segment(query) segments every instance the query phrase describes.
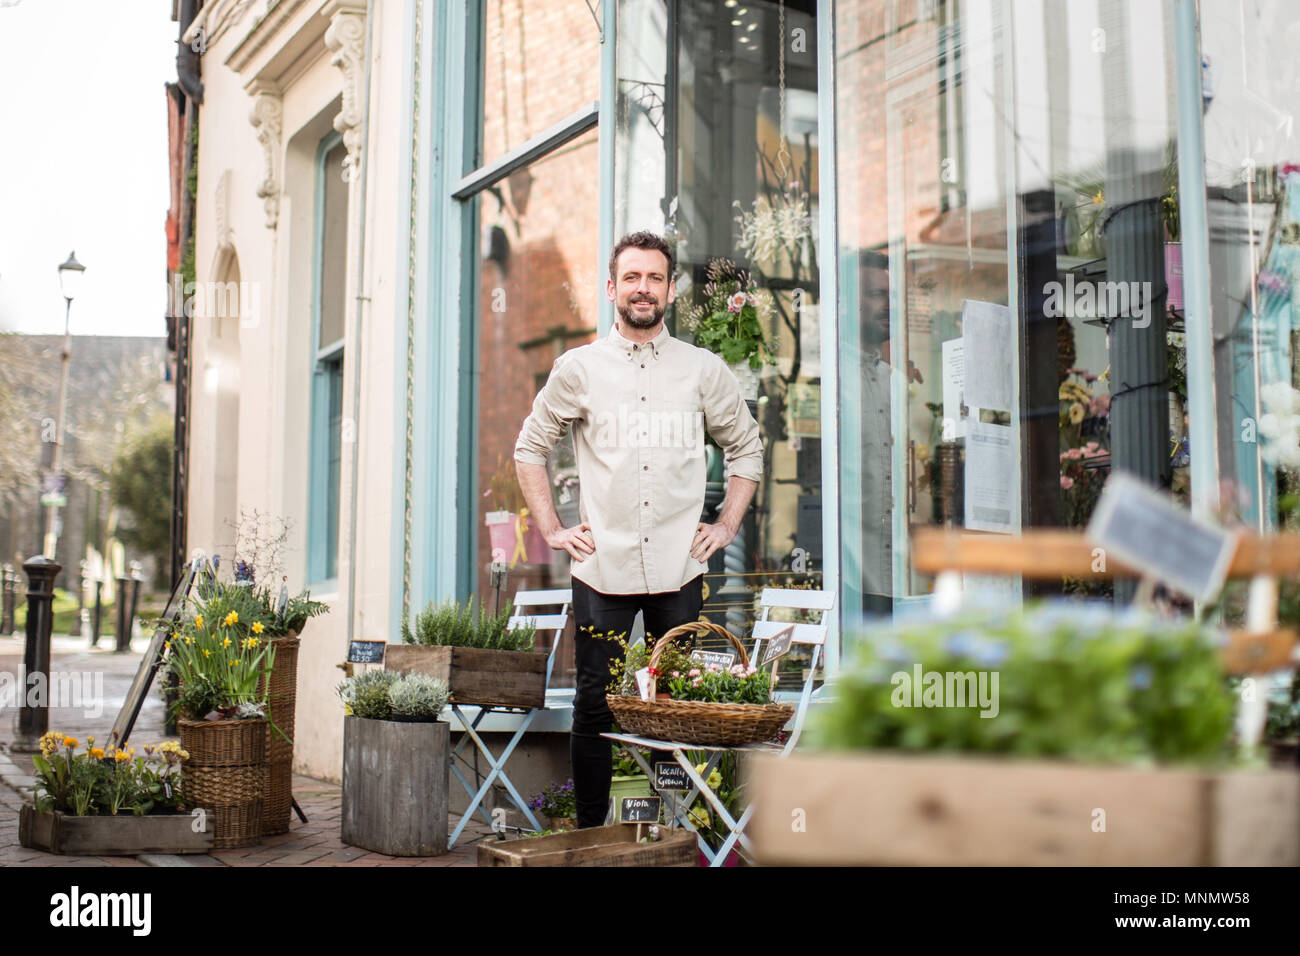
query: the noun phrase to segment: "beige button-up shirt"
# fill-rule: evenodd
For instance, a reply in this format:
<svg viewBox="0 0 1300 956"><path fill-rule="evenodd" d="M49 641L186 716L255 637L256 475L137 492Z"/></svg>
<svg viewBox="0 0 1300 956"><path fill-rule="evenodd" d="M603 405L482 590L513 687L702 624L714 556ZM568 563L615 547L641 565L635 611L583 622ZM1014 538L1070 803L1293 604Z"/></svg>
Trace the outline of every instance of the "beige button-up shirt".
<svg viewBox="0 0 1300 956"><path fill-rule="evenodd" d="M736 378L718 355L671 337L665 328L647 344L630 342L614 328L607 337L563 353L557 360L518 436L514 457L517 462L542 464L571 424L579 476L581 520L589 525L596 551L572 565L572 575L598 592L613 594L673 592L707 570L707 565L691 557L690 551L703 508L706 479L703 428L724 451L728 474L759 481L762 473L762 447L758 426L741 396Z"/></svg>

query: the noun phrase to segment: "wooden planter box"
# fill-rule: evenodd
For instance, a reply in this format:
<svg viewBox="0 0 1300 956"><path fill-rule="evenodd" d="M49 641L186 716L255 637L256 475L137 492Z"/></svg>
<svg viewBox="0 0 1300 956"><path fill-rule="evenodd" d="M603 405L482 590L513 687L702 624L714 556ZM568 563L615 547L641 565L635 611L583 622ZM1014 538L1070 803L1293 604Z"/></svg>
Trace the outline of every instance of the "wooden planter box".
<svg viewBox="0 0 1300 956"><path fill-rule="evenodd" d="M546 667L547 655L543 653L456 647L389 644L385 652L384 669L403 673L415 672L428 674L446 681L451 691L451 699L460 704L509 706L540 709L545 703Z"/></svg>
<svg viewBox="0 0 1300 956"><path fill-rule="evenodd" d="M213 847L214 833L211 827L199 833L193 832L193 819L189 813L146 815L89 816L81 817L60 813L38 813L30 803L20 809L19 842L24 847L60 854L95 856L128 856L146 853L175 854L208 853Z"/></svg>
<svg viewBox="0 0 1300 956"><path fill-rule="evenodd" d="M760 863L773 865L1180 866L1227 865L1300 866L1300 772L1279 770L1211 773L1188 770L1149 770L869 752L858 754L796 754L784 759L756 755L751 762L755 813L748 828Z"/></svg>
<svg viewBox="0 0 1300 956"><path fill-rule="evenodd" d="M400 857L441 855L448 851L448 773L449 725L444 722L417 723L345 717L341 822L342 842L383 854Z"/></svg>
<svg viewBox="0 0 1300 956"><path fill-rule="evenodd" d="M699 853L695 833L682 829L661 828L662 840L650 843L636 843L638 826L629 824L617 824L538 837L499 842L488 841L478 845L478 867L519 867L562 866L583 867L634 866L638 867L697 866Z"/></svg>

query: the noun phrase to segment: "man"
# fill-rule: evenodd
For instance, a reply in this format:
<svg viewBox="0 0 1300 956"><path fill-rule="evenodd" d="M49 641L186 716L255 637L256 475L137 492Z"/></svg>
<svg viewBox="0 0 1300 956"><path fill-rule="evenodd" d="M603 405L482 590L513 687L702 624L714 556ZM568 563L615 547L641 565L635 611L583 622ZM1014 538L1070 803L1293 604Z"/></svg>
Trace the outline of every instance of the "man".
<svg viewBox="0 0 1300 956"><path fill-rule="evenodd" d="M733 540L762 475L762 448L757 425L741 396L737 381L719 356L671 337L662 323L667 305L675 300L673 251L661 237L640 231L620 239L610 257L606 294L618 309L614 327L606 338L561 354L523 426L514 451L519 481L529 507L550 547L572 555L576 682L571 739L571 757L579 827L601 826L606 816L612 770L610 741L598 736L612 728L612 716L604 700L612 662L621 651L616 643L594 635L630 632L638 610L643 613L646 634L657 638L673 627L698 619L703 602L702 581L710 557ZM545 465L546 456L572 424L581 491L579 526L562 528L552 503ZM716 523L701 522L707 471L701 424L725 452L729 476L726 497Z"/></svg>

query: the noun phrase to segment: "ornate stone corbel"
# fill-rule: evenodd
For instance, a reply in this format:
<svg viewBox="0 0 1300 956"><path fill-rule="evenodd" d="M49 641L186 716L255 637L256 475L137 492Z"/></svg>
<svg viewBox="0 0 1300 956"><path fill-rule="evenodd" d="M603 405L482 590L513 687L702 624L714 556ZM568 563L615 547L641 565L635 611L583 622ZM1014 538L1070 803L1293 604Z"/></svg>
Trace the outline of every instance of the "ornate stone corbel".
<svg viewBox="0 0 1300 956"><path fill-rule="evenodd" d="M333 0L322 11L332 18L324 36L325 46L332 52L331 64L343 72L342 110L334 119L333 126L342 135L346 150L345 169L355 171L359 164L363 123L363 91L365 43L365 5L354 0Z"/></svg>
<svg viewBox="0 0 1300 956"><path fill-rule="evenodd" d="M282 99L279 94L270 92L259 92L255 94L249 120L257 131L257 137L263 148L264 156L264 173L256 194L264 200L267 228L274 229L278 226L279 202L281 188L280 177L280 160L282 129Z"/></svg>

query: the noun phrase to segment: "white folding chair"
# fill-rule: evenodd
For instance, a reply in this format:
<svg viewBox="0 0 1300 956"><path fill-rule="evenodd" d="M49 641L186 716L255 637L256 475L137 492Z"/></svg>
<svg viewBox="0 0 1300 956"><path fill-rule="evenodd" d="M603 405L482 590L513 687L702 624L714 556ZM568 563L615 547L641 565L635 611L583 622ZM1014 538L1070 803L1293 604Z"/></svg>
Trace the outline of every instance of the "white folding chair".
<svg viewBox="0 0 1300 956"><path fill-rule="evenodd" d="M700 849L710 866L722 866L737 842L752 855L754 849L743 832L753 813L752 803L736 821L706 781L726 752L774 752L783 757L792 752L802 732L829 628L827 615L834 605L834 594L817 590L765 588L760 594L760 614L753 627L754 647L749 659L756 667L762 659L760 651L769 640L793 626L792 645L812 646L812 654L790 726L790 737L784 744L766 743L734 747L714 747L611 733L602 735L626 745L653 786L656 774L637 748L669 751L691 781L692 787L684 799L668 799L676 823L696 832ZM689 811L698 793L729 834L717 851L712 851L690 818ZM818 622L779 622L771 619L771 612L779 608L803 611L821 611ZM698 770L688 755L692 751L710 753L702 771Z"/></svg>
<svg viewBox="0 0 1300 956"><path fill-rule="evenodd" d="M541 829L536 817L505 772L505 764L542 708L520 708L481 706L471 721L455 702L449 706L466 733L449 756L449 768L470 796L470 802L449 839L449 848L454 847L465 827L477 810L491 827L494 821L481 804L494 782L500 780L512 801L534 829ZM506 628L512 631L525 626L534 626L540 635L551 630L554 636L548 656L546 668L546 684L548 688L553 669L556 651L568 622L572 600L572 589L517 591L514 600L514 610ZM488 714L497 710L523 713L522 720L499 758L494 756L477 731L479 724ZM470 741L489 763L489 771L476 791L457 765L457 758L468 765L468 760L461 756L461 751ZM552 607L559 606L559 612L546 614L528 613L526 609Z"/></svg>

